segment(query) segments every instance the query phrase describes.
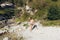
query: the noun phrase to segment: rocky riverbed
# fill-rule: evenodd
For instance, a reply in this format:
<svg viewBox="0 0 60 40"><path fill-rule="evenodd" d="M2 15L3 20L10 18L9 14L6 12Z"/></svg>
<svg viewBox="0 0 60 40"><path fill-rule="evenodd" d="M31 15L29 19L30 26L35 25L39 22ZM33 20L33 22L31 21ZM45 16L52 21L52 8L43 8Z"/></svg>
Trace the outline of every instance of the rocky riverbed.
<svg viewBox="0 0 60 40"><path fill-rule="evenodd" d="M36 24L37 25L37 28L33 29L32 31L29 30L29 25L27 29L25 27L27 26L23 26L24 24L28 24L27 22L24 22L18 25L12 26L9 28L8 33L11 33L8 37L11 37L12 35L16 35L13 37L12 38L17 38L17 40L19 40L19 37L21 37L24 38L24 40L60 40L60 27L56 27L56 26L55 27L50 26L50 27L44 27L40 24L40 22L38 22ZM1 36L0 36L0 39L1 39ZM16 39L13 39L16 40ZM11 36L10 35L11 35ZM5 37L6 37L6 36Z"/></svg>

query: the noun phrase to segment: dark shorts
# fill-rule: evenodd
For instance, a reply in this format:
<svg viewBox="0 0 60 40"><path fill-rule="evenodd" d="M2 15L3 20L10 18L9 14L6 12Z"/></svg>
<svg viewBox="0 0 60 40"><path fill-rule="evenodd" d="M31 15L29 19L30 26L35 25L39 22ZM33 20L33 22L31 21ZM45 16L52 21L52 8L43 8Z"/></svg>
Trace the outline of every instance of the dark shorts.
<svg viewBox="0 0 60 40"><path fill-rule="evenodd" d="M36 25L34 25L32 29L32 30L38 26Z"/></svg>

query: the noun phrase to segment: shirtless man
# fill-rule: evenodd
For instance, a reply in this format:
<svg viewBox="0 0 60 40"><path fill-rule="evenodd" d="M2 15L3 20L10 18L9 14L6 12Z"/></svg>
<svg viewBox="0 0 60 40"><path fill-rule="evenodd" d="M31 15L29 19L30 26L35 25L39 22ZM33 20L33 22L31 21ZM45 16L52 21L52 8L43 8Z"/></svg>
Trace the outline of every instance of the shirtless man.
<svg viewBox="0 0 60 40"><path fill-rule="evenodd" d="M29 18L30 28L31 32L34 24L35 24L35 20L31 17Z"/></svg>

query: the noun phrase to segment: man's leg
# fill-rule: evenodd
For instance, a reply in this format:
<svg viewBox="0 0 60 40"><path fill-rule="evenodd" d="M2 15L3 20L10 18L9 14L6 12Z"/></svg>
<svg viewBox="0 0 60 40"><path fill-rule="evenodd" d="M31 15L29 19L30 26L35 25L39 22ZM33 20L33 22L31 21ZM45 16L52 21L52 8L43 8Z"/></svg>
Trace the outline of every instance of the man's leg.
<svg viewBox="0 0 60 40"><path fill-rule="evenodd" d="M34 25L30 25L30 31L32 31L32 26Z"/></svg>

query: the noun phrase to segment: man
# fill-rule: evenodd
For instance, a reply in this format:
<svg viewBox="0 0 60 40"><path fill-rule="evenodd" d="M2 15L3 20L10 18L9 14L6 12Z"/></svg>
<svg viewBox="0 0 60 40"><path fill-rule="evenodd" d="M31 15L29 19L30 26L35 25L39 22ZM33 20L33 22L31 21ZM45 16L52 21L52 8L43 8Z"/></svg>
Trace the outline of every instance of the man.
<svg viewBox="0 0 60 40"><path fill-rule="evenodd" d="M30 27L31 32L36 26L37 28L37 25L35 25L35 21L31 16L29 19Z"/></svg>

